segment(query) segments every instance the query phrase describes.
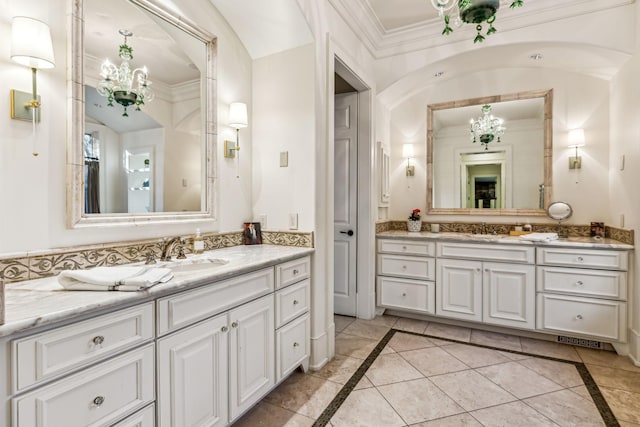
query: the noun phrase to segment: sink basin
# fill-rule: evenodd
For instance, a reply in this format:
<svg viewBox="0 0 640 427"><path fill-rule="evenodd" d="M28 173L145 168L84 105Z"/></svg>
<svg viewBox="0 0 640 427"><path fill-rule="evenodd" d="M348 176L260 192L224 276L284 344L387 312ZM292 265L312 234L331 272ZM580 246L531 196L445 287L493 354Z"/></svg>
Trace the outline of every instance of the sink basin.
<svg viewBox="0 0 640 427"><path fill-rule="evenodd" d="M157 265L159 266L171 269L174 273L181 272L198 272L215 269L224 265L228 264L228 260L206 256L196 256L181 260L173 260Z"/></svg>

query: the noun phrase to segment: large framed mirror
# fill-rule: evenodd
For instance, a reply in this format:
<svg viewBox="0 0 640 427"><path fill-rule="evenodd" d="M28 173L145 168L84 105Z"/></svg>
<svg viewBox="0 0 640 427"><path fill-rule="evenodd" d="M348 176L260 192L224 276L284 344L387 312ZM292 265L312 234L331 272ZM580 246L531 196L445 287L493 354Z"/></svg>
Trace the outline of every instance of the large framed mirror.
<svg viewBox="0 0 640 427"><path fill-rule="evenodd" d="M544 216L548 205L552 199L552 90L542 90L492 96L427 105L427 213L432 214L509 215ZM472 131L470 121L481 122L485 110L489 110L485 116L502 120L503 132L493 131L493 135Z"/></svg>
<svg viewBox="0 0 640 427"><path fill-rule="evenodd" d="M215 90L215 68L216 40L214 36L152 0L69 0L73 3L70 31L71 49L68 84L70 89L70 134L67 147L67 173L68 177L67 216L69 227L138 224L192 220L215 219L215 133L216 125ZM126 75L132 76L132 91L121 90ZM128 66L133 75L123 71Z"/></svg>

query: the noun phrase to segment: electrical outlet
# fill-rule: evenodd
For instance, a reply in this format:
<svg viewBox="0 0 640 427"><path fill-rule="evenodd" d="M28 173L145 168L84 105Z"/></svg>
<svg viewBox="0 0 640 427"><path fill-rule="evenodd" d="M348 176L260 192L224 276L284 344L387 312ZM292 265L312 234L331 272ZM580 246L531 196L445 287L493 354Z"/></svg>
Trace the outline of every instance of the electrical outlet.
<svg viewBox="0 0 640 427"><path fill-rule="evenodd" d="M298 214L296 213L290 213L289 216L289 229L293 230L297 230L298 228Z"/></svg>
<svg viewBox="0 0 640 427"><path fill-rule="evenodd" d="M266 229L267 225L267 215L265 214L261 214L259 215L258 216L258 221L260 222L262 231L263 230Z"/></svg>

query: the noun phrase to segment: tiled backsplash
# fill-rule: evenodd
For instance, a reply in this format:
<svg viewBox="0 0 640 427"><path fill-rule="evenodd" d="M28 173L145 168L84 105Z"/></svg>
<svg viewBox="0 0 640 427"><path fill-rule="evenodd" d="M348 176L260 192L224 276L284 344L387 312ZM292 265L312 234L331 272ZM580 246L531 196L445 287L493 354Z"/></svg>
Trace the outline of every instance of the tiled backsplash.
<svg viewBox="0 0 640 427"><path fill-rule="evenodd" d="M440 222L440 232L445 232L478 233L482 226L482 223L468 223L454 222L450 223ZM605 228L605 237L613 239L628 244L634 245L634 231L607 226ZM586 237L590 236L590 225L559 225L562 235L567 236ZM393 230L407 230L407 221L384 221L376 224L376 233ZM514 228L514 224L486 223L485 227L488 233L493 233L494 228L497 234L507 234ZM544 224L532 224L532 232L557 232L558 228L557 224L546 223ZM431 223L427 222L422 222L422 231L429 231Z"/></svg>
<svg viewBox="0 0 640 427"><path fill-rule="evenodd" d="M5 283L22 281L56 275L63 270L74 269L84 269L99 266L127 264L146 260L149 253L154 254L159 259L163 246L163 239L149 240L108 244L91 245L28 253L21 256L0 257L0 277ZM263 244L304 247L314 247L313 232L288 232L268 231L262 230L262 236ZM205 250L209 250L239 245L243 245L243 232L232 232L230 233L204 234ZM189 254L193 246L191 238L185 238L184 251Z"/></svg>

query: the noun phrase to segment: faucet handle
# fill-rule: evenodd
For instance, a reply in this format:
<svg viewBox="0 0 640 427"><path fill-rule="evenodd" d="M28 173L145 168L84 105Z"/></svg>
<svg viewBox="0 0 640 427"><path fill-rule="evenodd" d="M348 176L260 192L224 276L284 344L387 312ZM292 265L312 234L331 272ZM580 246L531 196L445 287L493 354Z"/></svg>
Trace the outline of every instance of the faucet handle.
<svg viewBox="0 0 640 427"><path fill-rule="evenodd" d="M177 259L185 259L187 258L185 254L184 249L181 245L179 248Z"/></svg>
<svg viewBox="0 0 640 427"><path fill-rule="evenodd" d="M146 255L147 255L147 260L146 258L145 264L154 264L158 261L156 261L155 254L150 250L149 250Z"/></svg>

